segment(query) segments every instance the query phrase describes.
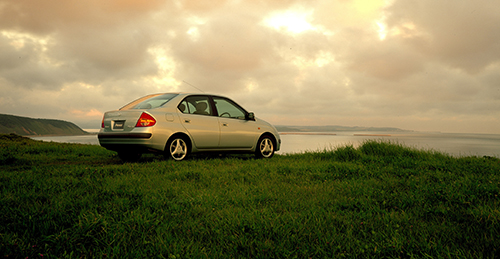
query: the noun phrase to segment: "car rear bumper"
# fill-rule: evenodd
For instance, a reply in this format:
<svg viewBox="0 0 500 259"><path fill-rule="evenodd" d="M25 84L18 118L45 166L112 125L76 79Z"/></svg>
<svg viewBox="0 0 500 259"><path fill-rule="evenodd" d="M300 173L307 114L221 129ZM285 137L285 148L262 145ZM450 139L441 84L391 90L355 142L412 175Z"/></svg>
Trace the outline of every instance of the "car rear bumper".
<svg viewBox="0 0 500 259"><path fill-rule="evenodd" d="M107 149L119 152L125 150L134 150L144 152L148 150L152 150L163 151L165 147L166 140L163 140L160 135L149 132L98 132L98 138L99 144L103 147Z"/></svg>
<svg viewBox="0 0 500 259"><path fill-rule="evenodd" d="M108 133L102 132L100 133L98 133L98 138L99 140L108 139L149 139L152 137L152 133L135 133L125 132L127 133L119 132L120 133L112 132Z"/></svg>

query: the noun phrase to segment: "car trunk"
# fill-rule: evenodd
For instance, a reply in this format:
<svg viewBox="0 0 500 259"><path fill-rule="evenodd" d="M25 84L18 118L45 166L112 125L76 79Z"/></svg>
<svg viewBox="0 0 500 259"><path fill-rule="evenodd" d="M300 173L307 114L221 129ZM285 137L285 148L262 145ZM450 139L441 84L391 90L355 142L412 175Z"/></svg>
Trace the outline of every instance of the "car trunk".
<svg viewBox="0 0 500 259"><path fill-rule="evenodd" d="M135 127L139 118L143 112L143 110L127 110L123 111L114 111L105 113L104 118L104 122L103 120L105 132L128 132L132 131Z"/></svg>

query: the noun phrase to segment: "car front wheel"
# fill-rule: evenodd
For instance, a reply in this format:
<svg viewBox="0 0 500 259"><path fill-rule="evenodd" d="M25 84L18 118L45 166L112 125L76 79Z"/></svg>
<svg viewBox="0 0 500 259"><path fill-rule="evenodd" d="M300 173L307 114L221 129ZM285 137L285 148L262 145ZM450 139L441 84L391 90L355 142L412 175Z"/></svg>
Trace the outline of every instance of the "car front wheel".
<svg viewBox="0 0 500 259"><path fill-rule="evenodd" d="M274 143L272 138L268 135L264 135L259 139L255 153L257 158L270 158L274 155L275 149Z"/></svg>
<svg viewBox="0 0 500 259"><path fill-rule="evenodd" d="M175 160L180 161L184 159L185 159L189 152L188 149L188 145L186 141L183 137L175 137L169 141L167 145L167 149L165 151L169 153L167 154Z"/></svg>

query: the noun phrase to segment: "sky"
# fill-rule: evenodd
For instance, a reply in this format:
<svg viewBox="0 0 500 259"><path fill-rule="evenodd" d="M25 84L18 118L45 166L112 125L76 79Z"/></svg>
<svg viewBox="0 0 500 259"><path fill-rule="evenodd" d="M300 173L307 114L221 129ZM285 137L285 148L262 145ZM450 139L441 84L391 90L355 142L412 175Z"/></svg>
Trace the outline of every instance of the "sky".
<svg viewBox="0 0 500 259"><path fill-rule="evenodd" d="M0 113L30 117L68 120L86 129L99 128L104 112L119 108L131 101L147 94L166 92L204 92L228 96L258 117L276 125L326 125L391 127L419 131L434 131L454 133L487 133L500 134L500 5L498 0L170 0L67 0L0 0Z"/></svg>

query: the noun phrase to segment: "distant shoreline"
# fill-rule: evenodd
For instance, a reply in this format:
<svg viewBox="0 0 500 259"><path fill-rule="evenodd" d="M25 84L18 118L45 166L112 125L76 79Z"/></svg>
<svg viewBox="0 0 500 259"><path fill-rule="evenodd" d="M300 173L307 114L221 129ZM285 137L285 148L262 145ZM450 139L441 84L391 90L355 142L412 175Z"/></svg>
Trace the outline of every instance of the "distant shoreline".
<svg viewBox="0 0 500 259"><path fill-rule="evenodd" d="M336 133L320 132L279 132L280 135L337 135Z"/></svg>
<svg viewBox="0 0 500 259"><path fill-rule="evenodd" d="M63 137L78 136L95 135L99 134L96 132L85 132L87 133L79 134L52 134L34 135L21 135L19 136L28 137ZM18 135L19 134L13 133L10 134L14 134Z"/></svg>
<svg viewBox="0 0 500 259"><path fill-rule="evenodd" d="M353 136L392 136L389 134L353 134Z"/></svg>
<svg viewBox="0 0 500 259"><path fill-rule="evenodd" d="M21 136L29 137L38 136L38 137L45 136L62 136L83 135L90 134L73 123L67 121L52 119L37 119L13 115L4 114L0 114L0 133L5 134L15 134Z"/></svg>
<svg viewBox="0 0 500 259"><path fill-rule="evenodd" d="M324 132L279 132L280 135L337 135L336 133ZM362 134L354 133L353 136L372 136L389 137L392 135L388 134Z"/></svg>
<svg viewBox="0 0 500 259"><path fill-rule="evenodd" d="M373 127L351 126L330 125L318 126L293 126L279 125L275 125L276 129L280 132L284 132L288 133L297 132L301 133L306 132L337 132L341 131L343 132L347 131L358 132L389 132L400 133L415 132L412 130L407 130L398 128L388 127Z"/></svg>

